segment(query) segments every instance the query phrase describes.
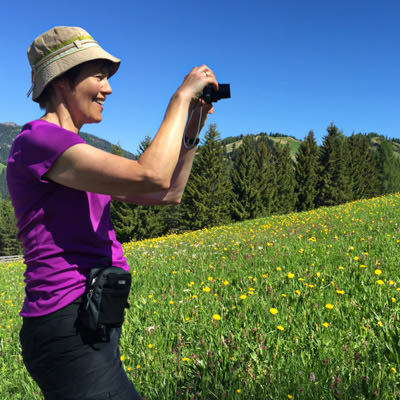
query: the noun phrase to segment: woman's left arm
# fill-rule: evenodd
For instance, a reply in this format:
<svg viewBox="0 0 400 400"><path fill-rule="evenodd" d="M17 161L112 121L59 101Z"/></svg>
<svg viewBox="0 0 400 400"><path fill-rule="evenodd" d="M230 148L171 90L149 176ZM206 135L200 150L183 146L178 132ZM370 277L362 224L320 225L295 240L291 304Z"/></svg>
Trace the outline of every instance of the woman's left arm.
<svg viewBox="0 0 400 400"><path fill-rule="evenodd" d="M113 199L133 204L142 205L156 205L179 204L180 202L190 174L196 150L196 145L191 149L186 149L182 144L178 161L174 171L169 189L157 192L144 193L131 196L112 196ZM188 112L192 115L185 131L185 138L195 138L199 129L202 129L205 124L208 114L212 114L214 110L211 104L204 103L201 99L193 107L193 111Z"/></svg>

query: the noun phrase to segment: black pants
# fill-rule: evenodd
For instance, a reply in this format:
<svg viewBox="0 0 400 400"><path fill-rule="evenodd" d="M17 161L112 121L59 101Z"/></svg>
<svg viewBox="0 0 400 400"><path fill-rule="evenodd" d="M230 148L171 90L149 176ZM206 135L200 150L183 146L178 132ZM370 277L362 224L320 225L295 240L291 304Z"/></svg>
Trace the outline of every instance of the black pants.
<svg viewBox="0 0 400 400"><path fill-rule="evenodd" d="M42 390L46 400L141 400L139 395L125 373L120 360L119 341L121 329L114 328L109 330L109 342L102 342L96 334L77 326L77 317L80 304L79 300L62 309L43 317L24 318L20 336L23 360L29 373Z"/></svg>

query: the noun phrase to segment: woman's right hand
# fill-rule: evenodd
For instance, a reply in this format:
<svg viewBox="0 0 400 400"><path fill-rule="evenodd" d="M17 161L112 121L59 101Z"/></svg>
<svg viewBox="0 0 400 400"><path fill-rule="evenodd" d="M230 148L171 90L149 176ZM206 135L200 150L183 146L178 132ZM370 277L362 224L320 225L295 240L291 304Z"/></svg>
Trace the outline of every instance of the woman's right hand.
<svg viewBox="0 0 400 400"><path fill-rule="evenodd" d="M218 89L218 83L215 76L213 72L210 68L205 65L198 67L194 67L186 77L185 77L183 82L177 90L176 93L182 94L191 101L196 100L200 97L204 89L207 85L212 84L217 91Z"/></svg>

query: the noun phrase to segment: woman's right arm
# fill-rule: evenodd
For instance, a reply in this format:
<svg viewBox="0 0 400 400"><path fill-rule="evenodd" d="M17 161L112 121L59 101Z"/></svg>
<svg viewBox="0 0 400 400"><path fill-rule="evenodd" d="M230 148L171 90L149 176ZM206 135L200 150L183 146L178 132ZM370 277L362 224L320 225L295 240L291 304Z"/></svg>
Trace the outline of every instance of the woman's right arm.
<svg viewBox="0 0 400 400"><path fill-rule="evenodd" d="M200 95L206 85L213 84L217 89L217 82L213 73L205 66L201 66L192 69L176 92L172 97L159 130L150 145L137 161L131 160L108 153L86 144L77 144L67 149L55 162L44 177L63 185L80 190L117 196L123 195L129 196L141 193L150 193L168 189L179 157L183 133L190 103Z"/></svg>

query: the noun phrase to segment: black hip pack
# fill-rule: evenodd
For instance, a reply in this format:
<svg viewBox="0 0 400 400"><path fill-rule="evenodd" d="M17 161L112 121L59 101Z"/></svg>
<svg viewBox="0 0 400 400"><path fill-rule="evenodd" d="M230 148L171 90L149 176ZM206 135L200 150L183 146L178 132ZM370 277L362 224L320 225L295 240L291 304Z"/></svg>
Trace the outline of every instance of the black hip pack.
<svg viewBox="0 0 400 400"><path fill-rule="evenodd" d="M108 328L112 328L121 327L124 320L124 309L130 307L127 300L129 295L131 284L131 274L119 267L106 267L104 268L92 268L87 283L87 288L82 301L79 317L81 324L88 329L99 331L104 331Z"/></svg>

